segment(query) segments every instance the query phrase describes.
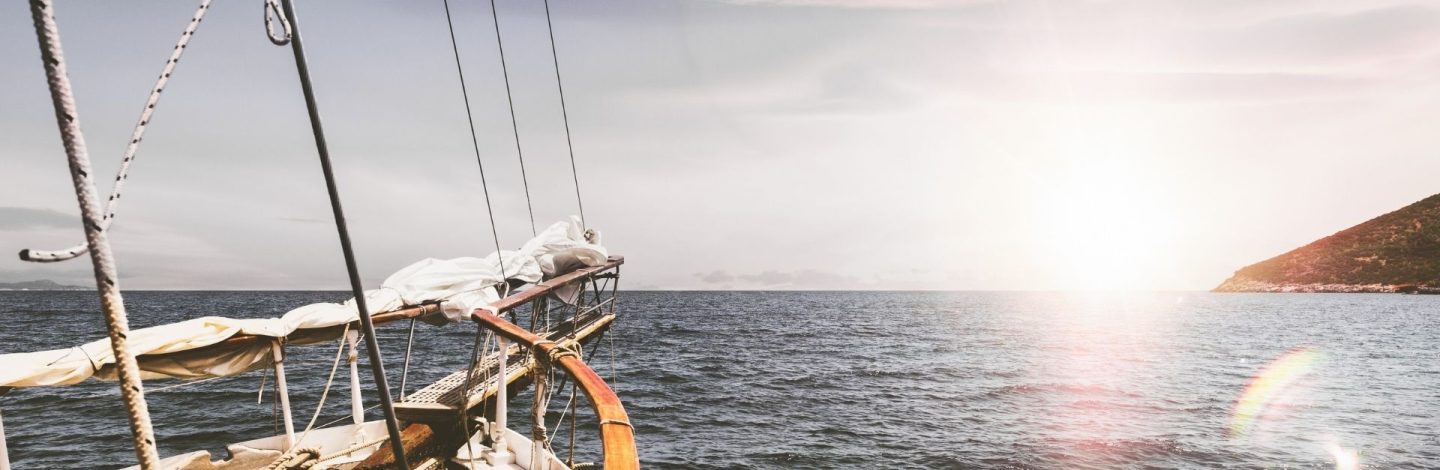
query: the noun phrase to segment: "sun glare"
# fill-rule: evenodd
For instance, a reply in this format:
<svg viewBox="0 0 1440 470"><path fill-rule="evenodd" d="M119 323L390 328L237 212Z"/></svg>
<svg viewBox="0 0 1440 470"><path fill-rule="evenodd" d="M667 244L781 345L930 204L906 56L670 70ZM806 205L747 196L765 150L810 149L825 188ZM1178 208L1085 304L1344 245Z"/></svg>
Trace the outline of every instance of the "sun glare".
<svg viewBox="0 0 1440 470"><path fill-rule="evenodd" d="M1163 267L1173 243L1172 227L1175 216L1164 203L1163 193L1135 160L1095 151L1080 151L1067 161L1073 162L1054 183L1042 189L1044 220L1049 224L1042 240L1052 254L1051 261L1058 282L1067 288L1089 290L1123 290L1153 288L1152 273Z"/></svg>

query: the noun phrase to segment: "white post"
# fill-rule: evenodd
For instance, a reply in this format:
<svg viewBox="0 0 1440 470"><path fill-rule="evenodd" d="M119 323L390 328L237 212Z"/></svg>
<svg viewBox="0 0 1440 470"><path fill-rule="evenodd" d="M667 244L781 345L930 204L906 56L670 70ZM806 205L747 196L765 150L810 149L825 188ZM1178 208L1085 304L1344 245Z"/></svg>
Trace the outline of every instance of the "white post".
<svg viewBox="0 0 1440 470"><path fill-rule="evenodd" d="M6 443L6 438L4 433L3 418L0 418L0 470L10 470L10 464L8 458L8 449Z"/></svg>
<svg viewBox="0 0 1440 470"><path fill-rule="evenodd" d="M350 373L351 403L352 405L352 419L355 425L361 425L364 421L364 410L357 366L358 362L357 344L359 336L359 332L351 329L346 336L347 341L349 345L348 358Z"/></svg>
<svg viewBox="0 0 1440 470"><path fill-rule="evenodd" d="M508 342L497 334L498 344L498 362L495 419L492 425L492 442L491 465L497 465L513 463L514 459L510 452L504 438L507 430L508 396L508 369L507 365L508 351Z"/></svg>
<svg viewBox="0 0 1440 470"><path fill-rule="evenodd" d="M278 340L271 343L272 349L274 370L278 397L280 402L287 443L285 450L288 451L295 443L294 429L292 421L292 415L288 395L288 391L283 360L283 349Z"/></svg>

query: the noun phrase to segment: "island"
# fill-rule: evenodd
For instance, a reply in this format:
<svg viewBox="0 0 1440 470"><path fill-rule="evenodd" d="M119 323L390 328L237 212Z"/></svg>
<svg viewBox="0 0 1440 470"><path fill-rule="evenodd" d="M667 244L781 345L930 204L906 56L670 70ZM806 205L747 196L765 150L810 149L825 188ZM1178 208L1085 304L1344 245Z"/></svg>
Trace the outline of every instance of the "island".
<svg viewBox="0 0 1440 470"><path fill-rule="evenodd" d="M50 280L38 280L34 281L29 281L9 283L0 283L0 291L35 290L88 290L92 288L60 284Z"/></svg>
<svg viewBox="0 0 1440 470"><path fill-rule="evenodd" d="M1274 257L1242 268L1216 288L1214 292L1330 292L1353 293L1440 293L1440 193Z"/></svg>

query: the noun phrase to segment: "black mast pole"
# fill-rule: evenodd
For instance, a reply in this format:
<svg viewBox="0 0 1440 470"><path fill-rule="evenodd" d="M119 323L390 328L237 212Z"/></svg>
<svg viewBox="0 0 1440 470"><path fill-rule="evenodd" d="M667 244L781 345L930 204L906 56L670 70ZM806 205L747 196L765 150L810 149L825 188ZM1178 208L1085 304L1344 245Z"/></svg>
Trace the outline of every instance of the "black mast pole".
<svg viewBox="0 0 1440 470"><path fill-rule="evenodd" d="M337 188L334 177L317 105L309 74L307 61L302 42L302 37L292 0L281 0L285 15L291 26L291 44L323 173L327 187L330 202L359 316L360 323L365 339L370 364L378 391L397 468L408 469L398 423L373 325L367 305Z"/></svg>

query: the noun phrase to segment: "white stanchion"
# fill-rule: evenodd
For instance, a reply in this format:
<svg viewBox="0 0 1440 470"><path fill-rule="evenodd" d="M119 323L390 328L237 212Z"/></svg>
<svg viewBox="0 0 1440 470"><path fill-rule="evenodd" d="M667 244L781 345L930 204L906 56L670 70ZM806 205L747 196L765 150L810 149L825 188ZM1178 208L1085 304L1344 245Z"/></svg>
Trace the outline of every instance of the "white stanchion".
<svg viewBox="0 0 1440 470"><path fill-rule="evenodd" d="M351 330L345 335L349 346L348 355L348 360L350 376L351 399L352 409L352 421L357 425L364 423L364 408L362 398L362 391L360 387L358 371L358 358L357 345L359 337L359 331Z"/></svg>
<svg viewBox="0 0 1440 470"><path fill-rule="evenodd" d="M8 448L6 442L6 437L4 432L3 417L0 417L0 470L10 470L10 463L8 457Z"/></svg>
<svg viewBox="0 0 1440 470"><path fill-rule="evenodd" d="M280 402L287 443L286 447L287 451L295 445L295 436L289 399L284 365L283 348L279 341L271 342L277 393Z"/></svg>
<svg viewBox="0 0 1440 470"><path fill-rule="evenodd" d="M492 452L487 455L491 465L506 465L514 462L514 457L511 453L505 439L508 426L508 341L497 334L498 344L498 360L496 401L495 410L495 418L492 428Z"/></svg>

